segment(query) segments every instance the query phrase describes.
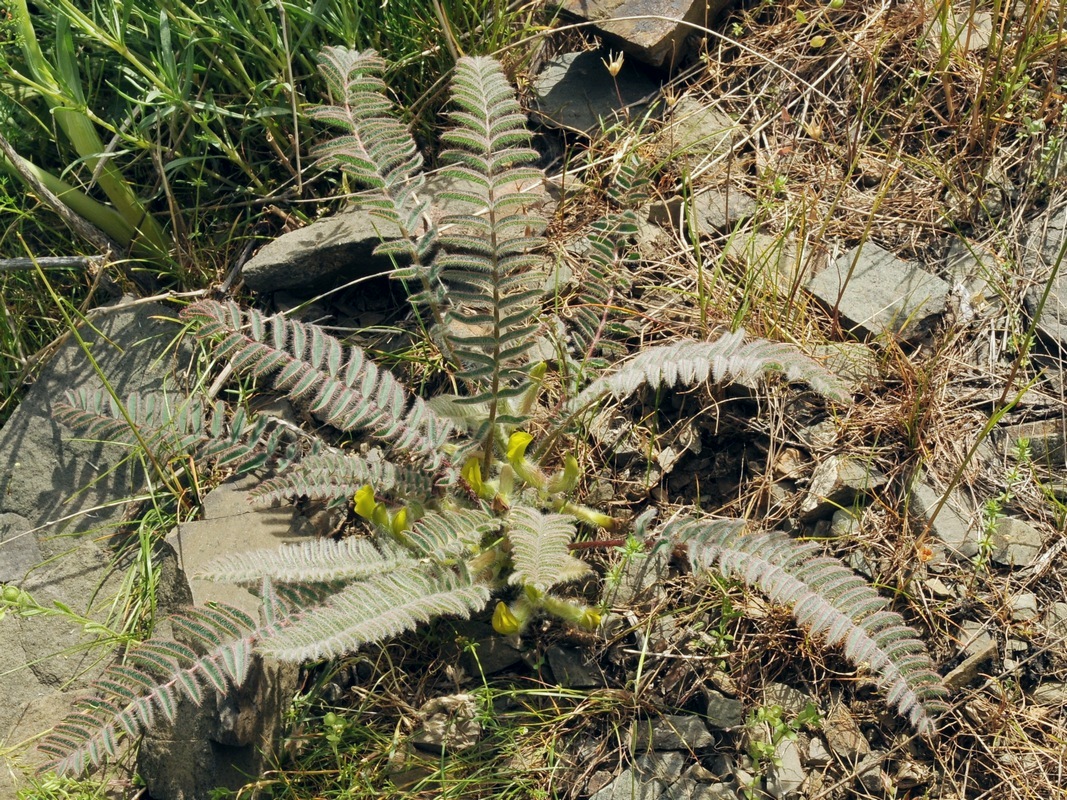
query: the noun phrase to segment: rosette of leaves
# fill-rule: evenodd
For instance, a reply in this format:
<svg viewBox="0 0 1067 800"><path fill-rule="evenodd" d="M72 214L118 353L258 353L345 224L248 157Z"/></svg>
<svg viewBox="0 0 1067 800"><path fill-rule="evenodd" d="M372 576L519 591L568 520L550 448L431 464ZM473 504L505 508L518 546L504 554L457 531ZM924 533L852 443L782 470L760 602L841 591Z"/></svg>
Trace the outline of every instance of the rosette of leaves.
<svg viewBox="0 0 1067 800"><path fill-rule="evenodd" d="M222 559L203 576L257 587L263 600L262 621L220 605L182 615L193 646L154 639L135 649L92 687L92 695L41 744L56 769L78 772L116 753L121 739L173 714L177 696L193 699L242 680L250 654L261 653L296 662L335 658L443 615L466 616L482 610L496 596L493 624L502 634L520 634L542 613L593 629L600 614L560 588L590 571L570 550L580 528L617 530L620 521L575 501L582 470L573 456L549 447L582 409L608 396L625 397L645 385L660 387L753 380L770 375L804 381L833 401L848 402L843 384L792 347L732 333L710 342L683 341L644 350L583 388L539 445L524 428L549 365L530 359L533 338L542 325L545 288L540 220L529 187L540 179L523 114L499 65L489 58L464 58L456 65L452 128L443 134L445 170L464 187L452 195L475 210L432 223L417 148L385 100L381 60L374 54L331 47L321 57L333 102L311 113L339 132L316 151L326 164L341 167L359 187L365 208L394 224L402 236L381 246L405 262L398 275L414 287L413 300L433 315L431 335L454 369L459 392L425 401L365 353L313 325L213 301L198 301L183 312L191 332L232 368L287 396L327 426L363 435L375 447L355 452L324 447L264 482L256 496L265 503L306 497L351 504L366 527L366 536L318 541ZM922 732L931 732L943 690L920 643L871 589L842 566L783 535L747 537L695 519L664 527L667 544L687 547L695 567L734 576L795 607L797 618L882 675L890 701ZM610 267L625 219L597 229L599 271ZM86 401L67 421L107 427L108 407ZM212 453L191 430L160 439L170 447ZM586 348L602 325L583 317L573 341Z"/></svg>

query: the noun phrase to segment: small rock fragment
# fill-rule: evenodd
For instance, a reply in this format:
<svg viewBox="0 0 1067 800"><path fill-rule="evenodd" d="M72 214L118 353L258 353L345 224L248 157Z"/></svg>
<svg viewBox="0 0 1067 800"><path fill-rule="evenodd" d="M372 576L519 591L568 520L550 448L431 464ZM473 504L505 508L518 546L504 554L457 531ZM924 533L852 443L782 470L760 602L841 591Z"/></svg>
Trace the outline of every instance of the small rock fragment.
<svg viewBox="0 0 1067 800"><path fill-rule="evenodd" d="M1033 220L1028 231L1026 246L1021 265L1031 279L1031 287L1024 296L1024 304L1031 317L1039 314L1037 326L1040 333L1061 349L1067 344L1067 271L1059 269L1056 273L1047 297L1042 305L1046 285L1052 276L1054 267L1062 256L1064 243L1067 238L1067 207L1052 207L1046 212Z"/></svg>
<svg viewBox="0 0 1067 800"><path fill-rule="evenodd" d="M945 676L943 683L948 689L959 689L971 683L978 674L978 668L984 663L995 657L998 649L995 642L989 638L967 658Z"/></svg>
<svg viewBox="0 0 1067 800"><path fill-rule="evenodd" d="M890 788L888 777L881 766L885 759L885 753L881 751L872 751L857 765L856 770L857 781L863 790L875 796L882 797Z"/></svg>
<svg viewBox="0 0 1067 800"><path fill-rule="evenodd" d="M720 11L730 4L729 0L614 0L559 0L558 6L567 16L594 23L593 30L605 36L615 45L622 47L623 51L652 66L667 67L674 65L684 54L685 39L691 34L693 24L708 25Z"/></svg>
<svg viewBox="0 0 1067 800"><path fill-rule="evenodd" d="M942 495L928 484L920 483L915 485L911 493L910 507L913 512L925 518L937 540L943 545L948 554L959 559L971 559L978 553L978 532L972 529L970 522L961 515L957 508L962 502L956 493L950 494L948 500L938 508Z"/></svg>
<svg viewBox="0 0 1067 800"><path fill-rule="evenodd" d="M570 129L585 133L593 133L600 129L602 124L611 124L620 113L639 117L646 112L648 98L658 92L659 86L629 63L624 63L618 75L614 79L603 63L610 58L606 51L568 52L549 60L533 82L535 106L542 120L549 126Z"/></svg>
<svg viewBox="0 0 1067 800"><path fill-rule="evenodd" d="M960 649L963 654L970 655L983 651L993 639L986 624L975 620L966 620L961 624L960 641Z"/></svg>
<svg viewBox="0 0 1067 800"><path fill-rule="evenodd" d="M712 728L728 730L740 727L744 722L744 705L742 701L728 697L717 691L709 690L704 691L707 699L707 709L706 713L707 723Z"/></svg>
<svg viewBox="0 0 1067 800"><path fill-rule="evenodd" d="M774 705L780 706L787 717L792 717L802 712L810 704L815 704L814 698L807 692L785 683L773 681L765 685L763 693L764 704L769 706Z"/></svg>
<svg viewBox="0 0 1067 800"><path fill-rule="evenodd" d="M1044 681L1032 690L1031 696L1034 702L1044 705L1057 707L1067 705L1067 683L1055 681Z"/></svg>
<svg viewBox="0 0 1067 800"><path fill-rule="evenodd" d="M662 781L655 779L645 780L632 769L627 769L622 772L616 778L593 795L590 800L660 800L666 788Z"/></svg>
<svg viewBox="0 0 1067 800"><path fill-rule="evenodd" d="M635 721L631 728L631 752L642 753L651 750L699 750L714 745L714 739L701 719L692 715L665 715L655 719Z"/></svg>
<svg viewBox="0 0 1067 800"><path fill-rule="evenodd" d="M1002 429L999 434L1000 448L1007 455L1016 450L1020 441L1025 440L1028 444L1031 458L1035 464L1050 468L1067 466L1067 433L1063 420L1043 420L1008 426Z"/></svg>
<svg viewBox="0 0 1067 800"><path fill-rule="evenodd" d="M773 797L779 800L795 796L803 783L806 774L802 766L799 748L795 739L786 738L781 740L775 748L774 758L766 780L766 790Z"/></svg>
<svg viewBox="0 0 1067 800"><path fill-rule="evenodd" d="M820 767L829 764L832 760L832 756L828 748L820 738L816 736L809 741L807 751L805 757L805 764L808 766Z"/></svg>
<svg viewBox="0 0 1067 800"><path fill-rule="evenodd" d="M548 662L556 681L561 687L575 689L596 687L604 684L592 671L578 649L553 645L547 651Z"/></svg>
<svg viewBox="0 0 1067 800"><path fill-rule="evenodd" d="M887 480L886 476L874 467L857 460L840 456L832 456L817 466L811 477L806 494L800 506L802 519L809 521L832 515L835 510L852 505L858 496L885 484Z"/></svg>
<svg viewBox="0 0 1067 800"><path fill-rule="evenodd" d="M855 763L871 751L870 746L854 717L844 705L837 704L827 716L821 729L830 750L840 758L848 763Z"/></svg>
<svg viewBox="0 0 1067 800"><path fill-rule="evenodd" d="M845 327L859 337L889 335L911 340L919 337L931 327L936 317L945 310L951 287L944 280L924 270L915 263L903 261L887 251L869 242L844 254L808 283L807 289L827 308L836 309Z"/></svg>
<svg viewBox="0 0 1067 800"><path fill-rule="evenodd" d="M1010 604L1013 621L1026 621L1034 618L1039 614L1038 600L1036 594L1028 592L1018 594L1011 598Z"/></svg>
<svg viewBox="0 0 1067 800"><path fill-rule="evenodd" d="M1015 567L1031 566L1040 554L1043 546L1042 534L1022 519L1008 517L1000 520L993 535L994 548L991 557L994 562L1003 565Z"/></svg>
<svg viewBox="0 0 1067 800"><path fill-rule="evenodd" d="M645 780L657 779L662 781L667 787L681 780L686 758L678 751L644 753L636 758L634 764L634 771Z"/></svg>

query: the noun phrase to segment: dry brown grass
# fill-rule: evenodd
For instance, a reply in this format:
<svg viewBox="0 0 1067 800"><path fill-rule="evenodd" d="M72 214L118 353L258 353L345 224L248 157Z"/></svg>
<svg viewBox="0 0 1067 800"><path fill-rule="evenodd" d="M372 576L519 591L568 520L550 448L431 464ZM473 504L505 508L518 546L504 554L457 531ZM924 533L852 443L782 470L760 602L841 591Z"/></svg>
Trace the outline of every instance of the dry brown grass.
<svg viewBox="0 0 1067 800"><path fill-rule="evenodd" d="M857 243L869 241L942 272L947 244L958 235L989 256L983 292L966 298L976 313L957 308L931 338L917 344L877 343L880 378L865 386L855 407L837 418L837 439L816 457L840 453L859 457L888 475L888 484L870 501L852 538L831 543L837 554L862 553L878 583L898 596L897 608L919 626L946 673L960 661L960 622L984 622L998 644L996 653L955 696L941 735L934 743L917 742L883 712L861 677L805 639L788 619L746 597L734 598L748 613L736 626L731 666L742 677L741 695L758 704L757 687L772 679L801 683L824 701L847 702L899 770L914 769L926 777L913 789L901 780L894 796L972 799L1067 797L1067 718L1064 707L1036 703L1031 691L1039 682L1067 679L1067 648L1040 623L1048 607L1064 600L1063 504L1050 497L1051 474L1040 466L1026 467L1004 512L1025 517L1046 534L1046 558L1031 571L964 563L928 564L930 532L907 513L911 482L919 471L940 487L955 486L972 502L976 521L985 502L1001 493L1013 460L990 442L989 417L1005 413L1004 421L1064 416L1062 391L1039 378L1040 367L1026 344L1029 323L1021 304L1029 279L1019 268L1028 220L1045 207L1062 205L1065 192L1067 5L1054 3L859 2L847 0L842 9L803 0L793 3L757 3L731 13L708 31L706 58L670 87L669 95L689 94L730 114L744 129L727 151L684 174L677 158L663 159L651 177L661 197L728 181L741 185L760 202L757 213L728 233L671 231L633 276L635 295L626 306L643 342L681 335L706 336L714 326L742 324L754 333L797 342L806 350L841 335L829 315L799 289L816 270ZM738 485L710 500L711 510L727 513L765 511L775 454L789 446L798 424L771 398L761 408L772 413L757 431L764 458L738 463ZM663 153L652 140L615 136L593 144L590 159L600 182L622 150L635 150L654 160ZM782 283L754 270L757 233L793 250L793 271ZM860 797L848 764L832 764L813 798ZM1036 593L1042 614L1035 620L1013 620L1010 603L1022 592ZM690 588L679 590L678 626L707 614L706 599L693 601ZM673 679L683 705L706 676L690 664L692 675ZM716 409L728 431L752 406L730 400ZM667 680L679 667L669 651L650 659L657 679ZM924 581L935 576L959 588L952 598L935 596ZM673 502L693 502L693 487L672 494L665 482L655 496ZM1018 655L1005 649L1012 639L1026 643ZM653 412L669 419L677 410L656 408Z"/></svg>

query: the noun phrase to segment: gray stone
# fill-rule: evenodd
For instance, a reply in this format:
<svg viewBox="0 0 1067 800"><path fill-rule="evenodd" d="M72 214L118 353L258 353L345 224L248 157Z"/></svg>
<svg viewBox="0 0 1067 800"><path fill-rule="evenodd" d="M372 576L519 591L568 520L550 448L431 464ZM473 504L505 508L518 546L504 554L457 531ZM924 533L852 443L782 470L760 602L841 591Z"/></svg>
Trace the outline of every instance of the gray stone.
<svg viewBox="0 0 1067 800"><path fill-rule="evenodd" d="M130 461L128 448L75 440L74 434L54 420L53 409L66 390L103 391L103 384L72 337L57 350L0 433L0 561L4 581L16 584L46 605L57 599L93 619L104 622L111 610L108 600L117 593L129 560L118 560L107 539L128 507L121 500L141 492L143 476ZM59 617L21 619L12 613L0 622L0 648L12 666L33 663L29 667L5 672L0 682L0 797L14 797L18 761L30 765L40 759L24 744L68 714L83 687L103 669L101 650L84 649L92 639L79 625ZM166 354L178 331L177 325L157 322L154 317L172 315L172 310L153 303L96 309L81 331L102 371L120 397L159 390L172 381L171 368L185 369L191 353L186 348ZM174 562L157 555L156 566L160 567L160 611L187 598L175 584Z"/></svg>
<svg viewBox="0 0 1067 800"><path fill-rule="evenodd" d="M856 779L862 789L871 795L881 797L890 787L888 776L882 768L886 755L883 751L872 751L856 766Z"/></svg>
<svg viewBox="0 0 1067 800"><path fill-rule="evenodd" d="M839 758L850 764L855 763L870 752L871 748L854 717L845 705L837 704L828 714L821 728L829 750Z"/></svg>
<svg viewBox="0 0 1067 800"><path fill-rule="evenodd" d="M630 116L641 116L647 111L647 100L660 90L657 84L628 64L624 64L617 78L613 79L604 63L609 57L603 50L563 54L548 61L533 83L535 106L542 120L549 125L587 133L597 133L603 123L610 125L619 114L627 113L620 105L620 97Z"/></svg>
<svg viewBox="0 0 1067 800"><path fill-rule="evenodd" d="M793 717L801 713L810 704L817 705L813 697L808 693L789 684L773 681L765 685L763 692L763 704L767 706L776 705L781 707L785 717Z"/></svg>
<svg viewBox="0 0 1067 800"><path fill-rule="evenodd" d="M183 702L173 723L152 729L145 735L138 758L138 768L153 796L165 800L190 800L208 795L215 788L237 789L270 766L287 712L298 688L299 666L257 657L243 686L224 695L216 693L200 707ZM194 576L220 557L276 548L306 538L295 533L301 520L292 507L254 509L249 502L248 493L257 481L247 477L220 485L203 499L203 520L180 524L166 538L188 578L193 601L200 606L218 601L239 608L254 619L260 618L260 600L245 588Z"/></svg>
<svg viewBox="0 0 1067 800"><path fill-rule="evenodd" d="M590 800L659 800L664 794L665 786L662 781L656 779L646 780L629 768L619 774L617 778L594 794Z"/></svg>
<svg viewBox="0 0 1067 800"><path fill-rule="evenodd" d="M820 738L816 736L809 741L805 757L805 764L808 766L820 767L825 766L832 761L832 756L827 746Z"/></svg>
<svg viewBox="0 0 1067 800"><path fill-rule="evenodd" d="M153 798L160 800L196 800L210 796L218 788L236 790L253 780L273 763L286 712L290 707L298 684L299 666L266 660L256 656L241 687L224 694L209 691L200 707L183 698L180 702L174 724L156 726L143 738L138 754L138 770Z"/></svg>
<svg viewBox="0 0 1067 800"><path fill-rule="evenodd" d="M951 243L945 256L945 272L954 286L962 286L965 291L960 303L970 305L970 314L961 312L962 321L968 321L997 297L997 288L995 279L1000 267L996 254L980 243L956 237Z"/></svg>
<svg viewBox="0 0 1067 800"><path fill-rule="evenodd" d="M312 223L305 227L282 235L262 247L242 268L242 276L247 287L256 292L272 292L286 290L309 292L333 288L352 280L393 269L393 263L388 256L373 256L373 250L385 239L398 238L399 228L359 210L344 212Z"/></svg>
<svg viewBox="0 0 1067 800"><path fill-rule="evenodd" d="M670 786L678 782L682 777L686 760L682 753L677 751L645 753L637 757L634 763L634 771L645 780L657 779L663 782L665 786Z"/></svg>
<svg viewBox="0 0 1067 800"><path fill-rule="evenodd" d="M1012 453L1022 439L1028 441L1031 458L1035 464L1052 468L1067 466L1067 434L1063 420L1053 419L1008 426L1000 430L998 437L1001 451L1006 454Z"/></svg>
<svg viewBox="0 0 1067 800"><path fill-rule="evenodd" d="M707 26L733 0L561 0L558 5L562 12L573 18L594 23L594 30L622 48L626 52L653 66L672 66L683 56L685 39L695 31L691 25Z"/></svg>
<svg viewBox="0 0 1067 800"><path fill-rule="evenodd" d="M738 231L729 237L723 249L728 259L738 264L746 278L756 287L782 294L788 294L794 285L799 285L798 276L803 273L804 254L798 256L796 243L790 234L770 235L760 231L748 232Z"/></svg>
<svg viewBox="0 0 1067 800"><path fill-rule="evenodd" d="M954 587L937 577L924 580L923 585L933 598L941 600L951 599L957 597L958 593Z"/></svg>
<svg viewBox="0 0 1067 800"><path fill-rule="evenodd" d="M960 637L960 651L966 655L971 655L985 651L993 641L987 625L976 620L966 620L961 624Z"/></svg>
<svg viewBox="0 0 1067 800"><path fill-rule="evenodd" d="M675 197L650 205L648 217L650 222L676 230L681 230L686 236L707 234L714 231L729 231L738 223L755 213L757 206L754 199L737 187L724 185L700 193L694 196L688 205L683 197Z"/></svg>
<svg viewBox="0 0 1067 800"><path fill-rule="evenodd" d="M493 631L490 625L476 620L451 620L446 623L451 626L453 635L449 638L455 642L459 650L454 656L466 674L473 677L496 674L522 662L522 652L506 639Z"/></svg>
<svg viewBox="0 0 1067 800"><path fill-rule="evenodd" d="M1043 537L1039 531L1022 519L1007 517L999 520L993 535L993 551L991 557L994 562L1003 565L1015 567L1023 567L1032 565L1041 553L1043 546Z"/></svg>
<svg viewBox="0 0 1067 800"><path fill-rule="evenodd" d="M691 95L685 95L677 101L670 112L670 118L657 137L657 143L663 156L670 159L683 158L689 166L689 173L700 170L704 162L716 160L726 160L745 133L743 126L728 113ZM713 191L725 195L726 189L721 187ZM753 211L756 204L752 201Z"/></svg>
<svg viewBox="0 0 1067 800"><path fill-rule="evenodd" d="M728 697L717 691L708 689L704 692L707 702L706 716L708 725L713 728L725 730L729 730L740 727L744 722L744 705L742 701Z"/></svg>
<svg viewBox="0 0 1067 800"><path fill-rule="evenodd" d="M768 771L766 782L766 791L773 797L781 800L795 796L799 791L806 774L802 766L799 747L797 741L791 738L785 738L780 740L775 748L774 759Z"/></svg>
<svg viewBox="0 0 1067 800"><path fill-rule="evenodd" d="M852 537L859 531L861 521L857 518L857 514L862 512L855 512L851 509L837 509L833 514L830 527L831 533L835 538L848 539Z"/></svg>
<svg viewBox="0 0 1067 800"><path fill-rule="evenodd" d="M991 12L972 10L950 11L946 14L933 15L929 31L931 41L943 42L948 41L960 54L987 49L992 39L994 27L993 18Z"/></svg>
<svg viewBox="0 0 1067 800"><path fill-rule="evenodd" d="M613 584L605 581L604 594L605 603L610 606L629 606L648 598L655 588L661 585L669 570L669 553L664 547L649 553L640 553L624 557L617 583Z"/></svg>
<svg viewBox="0 0 1067 800"><path fill-rule="evenodd" d="M0 513L0 584L20 582L35 567L39 566L43 560L37 538L28 520L17 513ZM17 470L21 465L17 462L11 466Z"/></svg>
<svg viewBox="0 0 1067 800"><path fill-rule="evenodd" d="M740 222L752 216L759 207L753 197L737 189L717 188L697 194L693 201L693 213L698 232L705 233L713 230L730 231ZM769 261L771 250L781 255L782 248L780 239L768 237L762 241L764 252L760 250L760 257L765 261ZM754 259L756 249L745 253ZM778 265L777 257L774 263Z"/></svg>
<svg viewBox="0 0 1067 800"><path fill-rule="evenodd" d="M911 489L910 508L913 513L925 519L935 537L939 542L942 553L935 553L935 560L943 556L944 552L958 559L971 559L978 553L979 533L957 509L963 503L953 492L934 517L934 513L942 497L940 493L925 483L918 483Z"/></svg>
<svg viewBox="0 0 1067 800"><path fill-rule="evenodd" d="M815 424L803 427L797 433L797 438L809 448L817 452L832 448L836 443L838 435L838 424L832 419L827 419Z"/></svg>
<svg viewBox="0 0 1067 800"><path fill-rule="evenodd" d="M852 505L859 496L886 483L887 477L874 467L855 459L839 456L831 456L818 465L811 476L806 494L800 505L801 517L808 521L830 516L837 510Z"/></svg>
<svg viewBox="0 0 1067 800"><path fill-rule="evenodd" d="M1067 637L1067 602L1056 602L1047 610L1044 623L1052 636L1059 637Z"/></svg>
<svg viewBox="0 0 1067 800"><path fill-rule="evenodd" d="M1067 683L1055 681L1045 681L1034 688L1031 694L1033 701L1042 705L1051 706L1062 706L1067 705Z"/></svg>
<svg viewBox="0 0 1067 800"><path fill-rule="evenodd" d="M651 720L637 720L632 724L630 740L632 753L643 753L649 750L698 750L709 747L715 742L701 718L691 715L665 715Z"/></svg>
<svg viewBox="0 0 1067 800"><path fill-rule="evenodd" d="M1062 349L1067 341L1067 262L1067 258L1064 254L1067 243L1067 207L1050 209L1031 222L1021 266L1032 282L1024 297L1024 304L1028 313L1038 319L1037 326L1039 332ZM1041 300L1050 279L1052 284L1043 307ZM1053 271L1058 263L1060 265L1053 279Z"/></svg>
<svg viewBox="0 0 1067 800"><path fill-rule="evenodd" d="M944 311L950 290L946 282L911 262L904 261L870 242L841 256L809 282L807 288L827 308L836 309L844 327L860 337L889 335L906 340L915 339L929 329L936 317Z"/></svg>
<svg viewBox="0 0 1067 800"><path fill-rule="evenodd" d="M547 660L557 683L564 688L580 689L604 685L604 680L596 675L583 656L583 651L574 648L552 645L547 650Z"/></svg>
<svg viewBox="0 0 1067 800"><path fill-rule="evenodd" d="M709 783L686 779L668 788L663 796L664 800L737 800L737 792L731 784L717 781Z"/></svg>
<svg viewBox="0 0 1067 800"><path fill-rule="evenodd" d="M998 651L996 642L987 635L976 641L976 646L971 648L973 652L945 676L943 681L944 685L950 689L959 689L971 683L978 674L979 667L996 656Z"/></svg>
<svg viewBox="0 0 1067 800"><path fill-rule="evenodd" d="M284 544L295 544L309 537L298 533L300 522L293 507L255 508L249 503L249 492L259 482L249 476L220 485L205 497L203 520L182 523L170 532L165 541L177 554L179 566L187 573L194 603L201 606L211 602L222 602L239 608L254 618L259 618L260 600L246 589L235 585L202 579L196 576L218 558L263 550L273 550Z"/></svg>

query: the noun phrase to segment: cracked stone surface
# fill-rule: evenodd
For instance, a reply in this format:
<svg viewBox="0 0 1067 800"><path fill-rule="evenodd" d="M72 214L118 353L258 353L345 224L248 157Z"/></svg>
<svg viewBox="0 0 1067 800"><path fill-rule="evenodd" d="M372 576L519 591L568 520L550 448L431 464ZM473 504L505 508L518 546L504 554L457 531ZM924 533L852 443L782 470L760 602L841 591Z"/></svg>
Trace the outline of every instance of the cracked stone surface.
<svg viewBox="0 0 1067 800"><path fill-rule="evenodd" d="M905 261L869 241L861 247L854 248L837 259L808 283L807 289L826 307L837 310L844 328L861 338L890 335L909 340L922 335L945 309L951 289L948 283L915 263Z"/></svg>
<svg viewBox="0 0 1067 800"><path fill-rule="evenodd" d="M103 385L75 340L68 340L53 356L0 433L0 581L20 586L45 605L56 599L103 623L110 608L105 600L117 592L129 561L118 560L107 535L128 508L120 499L134 496L142 485L142 475L127 462L128 449L81 441L53 418L53 408L67 390L103 391ZM4 751L47 729L71 711L79 690L102 670L99 650L65 650L88 642L82 628L59 617L21 619L11 613L0 622L0 647L12 664L33 663L33 667L6 673L0 680L0 764L9 759L31 764L39 757L31 750ZM154 319L172 312L156 304L118 305L96 311L92 327L81 330L102 370L121 398L132 392L154 392L174 383L171 370L185 368L190 354L188 350L168 351L178 326ZM156 563L161 569L158 603L164 611L189 599L178 580L173 559L159 553ZM14 797L17 769L0 769L0 797Z"/></svg>

